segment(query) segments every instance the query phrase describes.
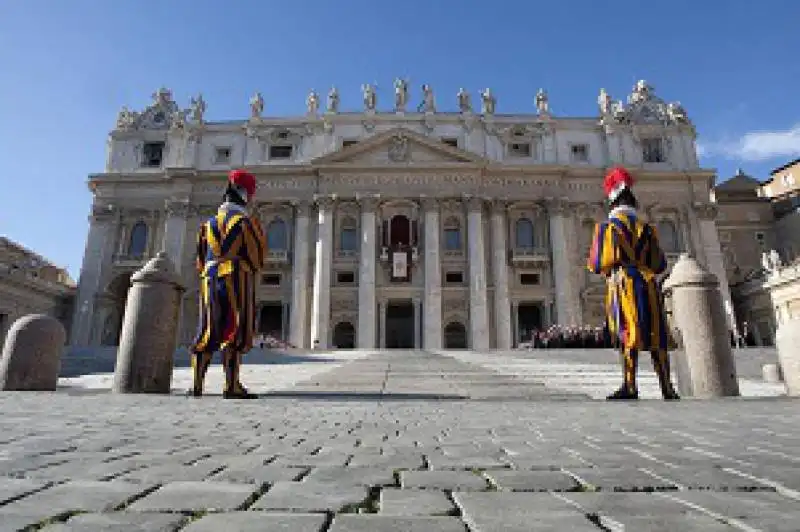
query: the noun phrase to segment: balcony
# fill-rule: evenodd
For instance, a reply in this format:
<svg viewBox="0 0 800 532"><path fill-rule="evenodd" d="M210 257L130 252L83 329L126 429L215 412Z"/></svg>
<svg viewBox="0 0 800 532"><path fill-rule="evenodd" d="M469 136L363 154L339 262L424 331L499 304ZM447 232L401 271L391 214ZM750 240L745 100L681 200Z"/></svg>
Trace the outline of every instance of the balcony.
<svg viewBox="0 0 800 532"><path fill-rule="evenodd" d="M536 247L534 248L515 248L511 250L511 261L513 266L518 267L541 267L550 263L550 254L549 249L545 248Z"/></svg>
<svg viewBox="0 0 800 532"><path fill-rule="evenodd" d="M357 250L343 249L337 249L336 252L335 258L347 261L356 261L359 255Z"/></svg>
<svg viewBox="0 0 800 532"><path fill-rule="evenodd" d="M265 263L271 265L283 265L289 263L289 254L288 250L268 250L266 254Z"/></svg>
<svg viewBox="0 0 800 532"><path fill-rule="evenodd" d="M150 258L145 255L133 255L126 253L115 253L112 260L113 266L121 268L140 268Z"/></svg>
<svg viewBox="0 0 800 532"><path fill-rule="evenodd" d="M390 257L389 248L385 246L381 248L380 261L387 263L390 261ZM417 247L411 247L411 260L412 264L417 263L419 256Z"/></svg>

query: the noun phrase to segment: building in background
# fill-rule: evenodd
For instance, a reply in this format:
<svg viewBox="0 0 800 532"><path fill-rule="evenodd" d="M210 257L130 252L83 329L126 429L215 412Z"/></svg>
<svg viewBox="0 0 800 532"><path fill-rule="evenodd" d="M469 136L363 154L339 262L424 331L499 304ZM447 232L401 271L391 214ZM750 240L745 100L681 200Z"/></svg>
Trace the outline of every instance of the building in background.
<svg viewBox="0 0 800 532"><path fill-rule="evenodd" d="M374 86L364 85L361 110L340 110L338 90L307 96L305 116L266 118L262 96L253 95L247 120L206 121L206 103L200 96L181 109L168 89L157 90L150 105L138 112L123 108L109 137L106 172L90 176L89 186L93 194L92 217L81 274L71 339L75 345L116 345L131 273L164 248L188 287L181 313L180 342L190 342L196 326L197 275L193 266L198 225L217 208L229 168L246 167L258 177L257 209L268 238L267 267L257 284L258 330L302 347L508 348L528 339L532 331L553 324L570 326L602 324L604 280L586 274L585 263L594 222L604 216L602 182L607 167L622 164L633 172L643 215L656 224L671 262L688 250L720 278L725 306L732 308L723 256L714 220L718 207L709 199L715 172L698 167L694 127L680 104L663 101L646 82L638 82L623 104L601 89L595 117L553 116L544 90L532 96L534 111L524 114L504 114L489 88L473 96L463 89L453 96L456 112L439 112L433 89L425 85L412 105L407 82L397 79L392 93L378 95Z"/></svg>
<svg viewBox="0 0 800 532"><path fill-rule="evenodd" d="M68 332L73 311L73 303L76 287L66 270L56 266L41 256L4 237L0 237L0 345L3 344L9 328L19 318L28 314L47 314L60 320Z"/></svg>

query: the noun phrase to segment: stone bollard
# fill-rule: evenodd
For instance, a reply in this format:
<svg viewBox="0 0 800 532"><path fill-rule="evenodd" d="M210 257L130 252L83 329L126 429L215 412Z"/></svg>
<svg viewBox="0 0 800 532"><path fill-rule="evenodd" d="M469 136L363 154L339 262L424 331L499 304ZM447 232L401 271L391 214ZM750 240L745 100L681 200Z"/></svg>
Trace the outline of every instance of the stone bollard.
<svg viewBox="0 0 800 532"><path fill-rule="evenodd" d="M776 331L776 344L780 366L787 394L790 396L800 396L800 317L783 321L778 327Z"/></svg>
<svg viewBox="0 0 800 532"><path fill-rule="evenodd" d="M43 314L33 314L20 317L10 328L4 345L0 362L0 390L9 391L52 391L56 390L60 368L61 354L66 341L66 332L62 324L54 318Z"/></svg>
<svg viewBox="0 0 800 532"><path fill-rule="evenodd" d="M730 344L728 328L718 281L714 275L704 270L698 262L687 254L682 254L664 284L664 288L671 296L673 316L682 340L683 350L677 353L679 358L676 362L679 390L683 396L703 398L740 395L734 360Z"/></svg>
<svg viewBox="0 0 800 532"><path fill-rule="evenodd" d="M116 393L170 393L173 367L173 358L177 345L177 334L181 297L184 290L166 253L162 251L131 276L131 287L128 294L121 332L112 391Z"/></svg>

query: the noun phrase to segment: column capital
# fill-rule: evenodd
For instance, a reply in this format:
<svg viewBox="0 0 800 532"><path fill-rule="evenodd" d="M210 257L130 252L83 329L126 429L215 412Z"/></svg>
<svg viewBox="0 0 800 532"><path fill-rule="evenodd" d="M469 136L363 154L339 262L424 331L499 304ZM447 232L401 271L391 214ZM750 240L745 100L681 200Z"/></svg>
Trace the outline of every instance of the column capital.
<svg viewBox="0 0 800 532"><path fill-rule="evenodd" d="M112 221L116 219L121 215L121 211L114 205L99 205L95 204L92 207L89 217L89 221L92 223L102 223Z"/></svg>
<svg viewBox="0 0 800 532"><path fill-rule="evenodd" d="M546 198L545 205L547 212L549 216L563 216L567 214L570 207L569 199L563 198Z"/></svg>
<svg viewBox="0 0 800 532"><path fill-rule="evenodd" d="M439 208L439 200L435 198L421 197L420 203L422 207L425 212L438 212Z"/></svg>
<svg viewBox="0 0 800 532"><path fill-rule="evenodd" d="M165 208L168 216L174 217L187 218L190 212L192 206L189 199L167 199L165 202Z"/></svg>
<svg viewBox="0 0 800 532"><path fill-rule="evenodd" d="M463 195L463 200L467 207L469 211L482 211L482 209L486 200L482 197L469 195Z"/></svg>
<svg viewBox="0 0 800 532"><path fill-rule="evenodd" d="M337 195L314 195L314 202L319 209L329 209L333 207L337 200Z"/></svg>
<svg viewBox="0 0 800 532"><path fill-rule="evenodd" d="M369 194L367 195L357 194L356 199L361 209L362 213L367 212L374 212L377 208L380 198L380 194Z"/></svg>
<svg viewBox="0 0 800 532"><path fill-rule="evenodd" d="M291 200L290 203L294 210L296 215L301 216L308 216L310 208L310 202L306 200Z"/></svg>
<svg viewBox="0 0 800 532"><path fill-rule="evenodd" d="M693 212L694 211L699 219L704 220L715 220L718 213L718 206L712 203L707 203L697 202L692 205Z"/></svg>
<svg viewBox="0 0 800 532"><path fill-rule="evenodd" d="M500 199L496 198L490 200L491 210L493 214L502 214L506 213L509 207L509 203L508 203L507 199Z"/></svg>

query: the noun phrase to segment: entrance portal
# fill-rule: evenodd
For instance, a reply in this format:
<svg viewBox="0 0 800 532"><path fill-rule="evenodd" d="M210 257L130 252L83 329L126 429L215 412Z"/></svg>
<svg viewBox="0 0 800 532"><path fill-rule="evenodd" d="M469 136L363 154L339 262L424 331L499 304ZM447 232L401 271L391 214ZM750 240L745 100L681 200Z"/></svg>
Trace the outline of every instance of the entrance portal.
<svg viewBox="0 0 800 532"><path fill-rule="evenodd" d="M339 349L355 349L355 340L356 334L354 326L349 322L340 322L335 327L333 333L333 346Z"/></svg>
<svg viewBox="0 0 800 532"><path fill-rule="evenodd" d="M445 349L467 349L467 335L465 326L459 322L451 322L444 328L444 345Z"/></svg>
<svg viewBox="0 0 800 532"><path fill-rule="evenodd" d="M267 302L261 306L259 317L258 333L271 336L276 339L283 339L283 305L279 302Z"/></svg>
<svg viewBox="0 0 800 532"><path fill-rule="evenodd" d="M386 312L386 328L385 335L387 348L407 349L411 349L415 348L414 327L414 309L412 301L400 301L398 302L391 302L387 305Z"/></svg>
<svg viewBox="0 0 800 532"><path fill-rule="evenodd" d="M542 315L540 303L527 303L518 305L518 342L528 342L532 340L534 332L542 329Z"/></svg>

